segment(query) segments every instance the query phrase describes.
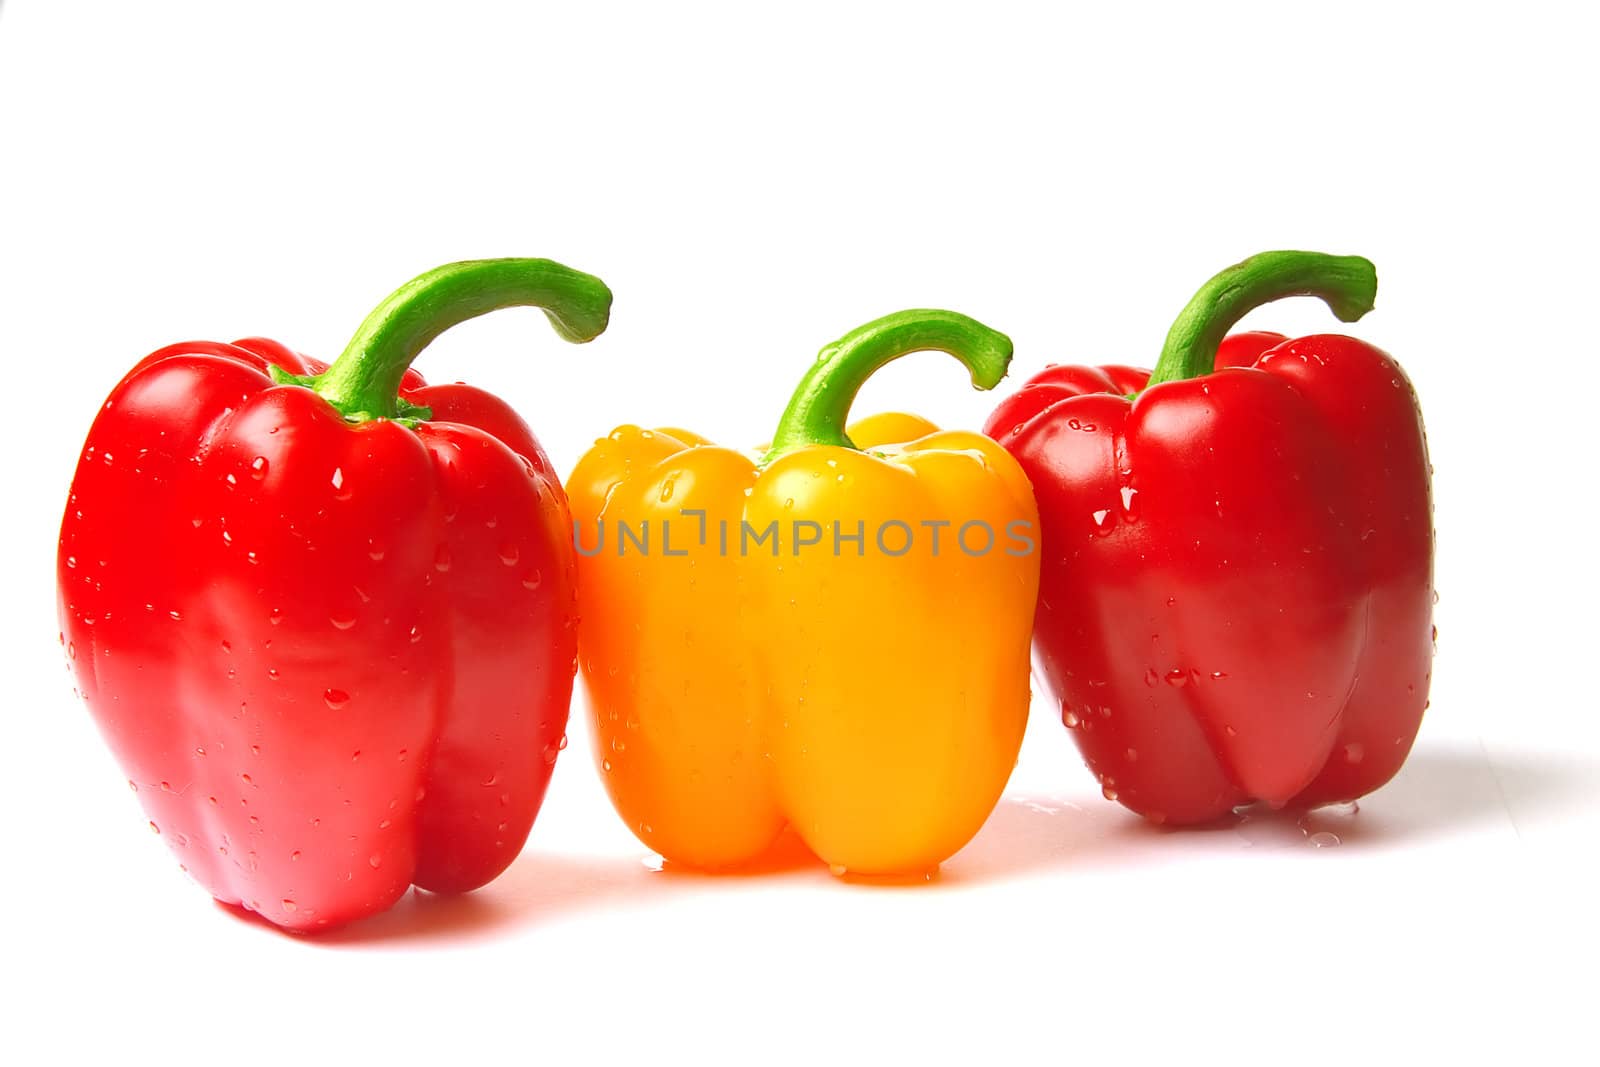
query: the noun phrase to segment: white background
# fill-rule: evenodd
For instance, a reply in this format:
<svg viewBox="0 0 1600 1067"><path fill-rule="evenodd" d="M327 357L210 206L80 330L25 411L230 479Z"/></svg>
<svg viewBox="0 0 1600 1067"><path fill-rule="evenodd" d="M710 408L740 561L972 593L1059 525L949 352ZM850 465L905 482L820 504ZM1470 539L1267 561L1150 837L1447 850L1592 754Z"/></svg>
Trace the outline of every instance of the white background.
<svg viewBox="0 0 1600 1067"><path fill-rule="evenodd" d="M0 351L6 361L3 744L4 1059L192 1062L702 1060L961 1058L1029 1062L1393 1062L1399 1053L1592 1062L1597 812L1594 516L1597 196L1593 30L1577 5L1093 5L750 6L301 2L262 4L8 0L0 14ZM1050 708L1036 712L1008 797L983 832L928 886L845 885L818 869L724 880L655 870L604 801L578 725L524 856L488 890L454 902L409 897L394 913L319 943L233 920L177 872L70 692L52 618L55 535L77 451L100 399L138 357L172 340L265 334L330 358L373 303L413 273L455 258L544 255L602 275L618 293L611 332L585 349L562 346L535 311L511 311L458 328L422 356L424 373L491 387L522 409L563 471L615 422L682 423L730 444L763 440L815 349L861 321L903 306L953 306L1009 332L1019 351L1007 389L1051 360L1150 362L1182 302L1216 268L1274 246L1363 253L1380 266L1379 309L1353 329L1402 360L1422 396L1436 469L1440 646L1432 708L1408 768L1337 827L1342 846L1313 849L1292 822L1162 834L1101 799ZM897 408L976 428L996 398L973 393L953 360L924 355L889 368L866 387L857 412ZM1321 305L1299 300L1253 314L1247 325L1301 333L1336 328Z"/></svg>

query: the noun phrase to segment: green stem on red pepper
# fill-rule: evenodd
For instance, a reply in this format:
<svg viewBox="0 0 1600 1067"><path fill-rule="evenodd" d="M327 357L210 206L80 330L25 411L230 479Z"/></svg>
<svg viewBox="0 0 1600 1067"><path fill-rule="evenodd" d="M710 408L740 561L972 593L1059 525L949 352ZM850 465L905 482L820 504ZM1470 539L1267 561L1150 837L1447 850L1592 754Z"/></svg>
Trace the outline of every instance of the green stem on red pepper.
<svg viewBox="0 0 1600 1067"><path fill-rule="evenodd" d="M797 387L780 420L763 465L794 449L816 444L856 448L845 432L846 417L859 389L872 374L895 359L914 352L933 350L951 354L968 368L974 387L985 390L994 388L1006 374L1014 350L1010 338L960 313L942 310L915 309L893 313L856 328L823 349Z"/></svg>
<svg viewBox="0 0 1600 1067"><path fill-rule="evenodd" d="M1170 381L1197 377L1213 372L1219 344L1242 316L1260 305L1291 296L1314 296L1323 300L1341 322L1354 322L1373 309L1377 285L1376 270L1366 258L1299 251L1263 251L1217 274L1200 289L1173 323L1146 388Z"/></svg>
<svg viewBox="0 0 1600 1067"><path fill-rule="evenodd" d="M420 275L392 293L365 319L339 358L321 375L306 379L273 368L275 380L309 385L352 423L384 418L413 423L430 417L431 412L398 397L402 377L416 356L442 332L463 321L509 306L535 306L543 309L559 336L576 344L594 339L607 327L612 294L601 280L546 259L511 258L450 263Z"/></svg>

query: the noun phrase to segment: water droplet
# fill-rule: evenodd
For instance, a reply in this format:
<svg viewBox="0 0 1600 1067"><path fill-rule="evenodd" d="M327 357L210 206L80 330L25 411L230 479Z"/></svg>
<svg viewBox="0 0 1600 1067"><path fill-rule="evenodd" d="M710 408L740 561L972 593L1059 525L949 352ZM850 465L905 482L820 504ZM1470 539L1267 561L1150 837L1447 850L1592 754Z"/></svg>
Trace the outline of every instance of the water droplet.
<svg viewBox="0 0 1600 1067"><path fill-rule="evenodd" d="M441 573L448 572L451 566L451 556L448 546L440 545L436 552L434 562L435 569Z"/></svg>
<svg viewBox="0 0 1600 1067"><path fill-rule="evenodd" d="M378 825L378 829L385 830L392 826L392 820L388 819L383 819Z"/></svg>
<svg viewBox="0 0 1600 1067"><path fill-rule="evenodd" d="M1106 800L1115 802L1118 798L1118 793L1112 784L1108 782L1102 786L1102 794Z"/></svg>
<svg viewBox="0 0 1600 1067"><path fill-rule="evenodd" d="M249 785L253 784L251 777L248 773L242 773L240 776L244 784Z"/></svg>
<svg viewBox="0 0 1600 1067"><path fill-rule="evenodd" d="M1236 737L1237 733L1236 729L1230 725L1225 725L1225 732L1228 737Z"/></svg>
<svg viewBox="0 0 1600 1067"><path fill-rule="evenodd" d="M1067 729L1076 729L1080 724L1080 720L1076 713L1070 710L1066 710L1063 714L1063 722Z"/></svg>
<svg viewBox="0 0 1600 1067"><path fill-rule="evenodd" d="M560 739L558 747L561 750L565 750L568 746L568 738L564 733Z"/></svg>
<svg viewBox="0 0 1600 1067"><path fill-rule="evenodd" d="M323 695L324 703L332 710L337 711L343 708L350 700L349 694L345 691L335 688L327 688Z"/></svg>
<svg viewBox="0 0 1600 1067"><path fill-rule="evenodd" d="M329 617L329 622L334 628L342 631L352 629L356 622L356 618L354 613L349 611L342 611Z"/></svg>
<svg viewBox="0 0 1600 1067"><path fill-rule="evenodd" d="M542 574L540 570L535 569L530 571L523 577L522 582L525 588L532 590L538 589L542 583Z"/></svg>
<svg viewBox="0 0 1600 1067"><path fill-rule="evenodd" d="M676 477L674 476L666 478L662 485L659 498L662 503L670 502L674 494Z"/></svg>
<svg viewBox="0 0 1600 1067"><path fill-rule="evenodd" d="M368 862L371 867L375 869L380 867L382 863L382 855L375 853L368 857Z"/></svg>
<svg viewBox="0 0 1600 1067"><path fill-rule="evenodd" d="M1355 742L1344 745L1344 757L1346 761L1351 764L1357 764L1361 763L1364 757L1364 747L1361 743Z"/></svg>
<svg viewBox="0 0 1600 1067"><path fill-rule="evenodd" d="M288 858L292 861L298 861L301 855L300 849L291 851Z"/></svg>
<svg viewBox="0 0 1600 1067"><path fill-rule="evenodd" d="M1111 525L1108 521L1110 513L1110 509L1101 509L1092 512L1092 519L1096 529L1097 534L1103 536L1109 534L1111 530Z"/></svg>
<svg viewBox="0 0 1600 1067"><path fill-rule="evenodd" d="M499 556L503 564L507 566L513 566L520 560L520 550L518 546L514 544L508 543L499 547Z"/></svg>
<svg viewBox="0 0 1600 1067"><path fill-rule="evenodd" d="M844 877L848 872L847 866L840 864L829 864L829 872L836 877Z"/></svg>
<svg viewBox="0 0 1600 1067"><path fill-rule="evenodd" d="M168 612L170 618L174 621L182 621L182 616L180 612L176 610L172 610Z"/></svg>
<svg viewBox="0 0 1600 1067"><path fill-rule="evenodd" d="M1125 754L1127 759L1130 763L1138 761L1138 754L1136 748L1128 747Z"/></svg>
<svg viewBox="0 0 1600 1067"><path fill-rule="evenodd" d="M626 750L626 743L622 738L618 737L612 739L611 746L614 751L620 753Z"/></svg>
<svg viewBox="0 0 1600 1067"><path fill-rule="evenodd" d="M77 566L77 562L75 557L69 555L64 562L69 569L75 569Z"/></svg>
<svg viewBox="0 0 1600 1067"><path fill-rule="evenodd" d="M334 491L334 499L339 500L349 500L353 492L347 485L341 468L336 467L332 474L330 481Z"/></svg>
<svg viewBox="0 0 1600 1067"><path fill-rule="evenodd" d="M261 751L260 746L256 744L252 744L250 747L250 752L252 756L259 756Z"/></svg>
<svg viewBox="0 0 1600 1067"><path fill-rule="evenodd" d="M1189 673L1181 668L1173 668L1166 673L1165 678L1167 684L1176 687L1183 687L1189 680Z"/></svg>
<svg viewBox="0 0 1600 1067"><path fill-rule="evenodd" d="M1310 844L1318 848L1338 846L1341 842L1339 836L1329 831L1319 831L1309 835L1308 840Z"/></svg>
<svg viewBox="0 0 1600 1067"><path fill-rule="evenodd" d="M385 547L370 538L368 552L369 558L375 562L383 560L386 554Z"/></svg>
<svg viewBox="0 0 1600 1067"><path fill-rule="evenodd" d="M612 770L612 765L608 758L607 759L602 760L602 771L608 773Z"/></svg>
<svg viewBox="0 0 1600 1067"><path fill-rule="evenodd" d="M278 680L280 677L280 672L275 668L268 668L267 673L268 678L272 680Z"/></svg>
<svg viewBox="0 0 1600 1067"><path fill-rule="evenodd" d="M1148 687L1155 687L1159 684L1160 676L1156 669L1152 668L1147 670L1144 681Z"/></svg>
<svg viewBox="0 0 1600 1067"><path fill-rule="evenodd" d="M414 624L409 631L409 641L414 644L420 642L421 638L420 628Z"/></svg>
<svg viewBox="0 0 1600 1067"><path fill-rule="evenodd" d="M159 835L161 832L158 826L154 821L150 821L148 825L149 825L153 833Z"/></svg>
<svg viewBox="0 0 1600 1067"><path fill-rule="evenodd" d="M252 479L259 480L264 478L268 470L269 466L267 459L261 456L257 456L252 461L249 467Z"/></svg>
<svg viewBox="0 0 1600 1067"><path fill-rule="evenodd" d="M1210 673L1211 680L1222 680L1228 677L1227 673L1222 671L1214 671Z"/></svg>
<svg viewBox="0 0 1600 1067"><path fill-rule="evenodd" d="M1130 520L1136 517L1138 490L1129 486L1123 486L1120 491L1122 507Z"/></svg>

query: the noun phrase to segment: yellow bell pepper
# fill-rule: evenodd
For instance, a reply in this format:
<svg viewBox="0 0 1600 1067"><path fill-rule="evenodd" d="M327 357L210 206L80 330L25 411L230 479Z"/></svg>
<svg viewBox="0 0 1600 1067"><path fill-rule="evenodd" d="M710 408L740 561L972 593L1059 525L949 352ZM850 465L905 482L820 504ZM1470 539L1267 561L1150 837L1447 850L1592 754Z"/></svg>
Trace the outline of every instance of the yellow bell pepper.
<svg viewBox="0 0 1600 1067"><path fill-rule="evenodd" d="M978 388L991 389L1004 375L1012 353L1009 339L967 317L944 311L907 311L872 322L824 349L783 415L770 450L759 460L682 430L620 427L582 457L568 483L579 550L580 656L603 779L617 811L643 842L672 862L703 868L734 867L758 858L788 824L837 875L930 872L972 838L996 803L1017 759L1029 702L1029 643L1038 579L1036 507L1028 480L1007 452L979 433L943 432L914 415L883 414L842 429L859 386L879 367L911 351L941 350L966 363Z"/></svg>

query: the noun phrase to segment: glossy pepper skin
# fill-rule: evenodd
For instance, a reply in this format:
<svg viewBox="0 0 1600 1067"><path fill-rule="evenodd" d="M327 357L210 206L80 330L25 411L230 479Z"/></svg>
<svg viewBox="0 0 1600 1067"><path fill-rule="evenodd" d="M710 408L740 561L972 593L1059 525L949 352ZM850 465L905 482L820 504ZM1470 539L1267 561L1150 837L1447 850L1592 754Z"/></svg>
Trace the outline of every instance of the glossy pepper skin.
<svg viewBox="0 0 1600 1067"><path fill-rule="evenodd" d="M58 571L61 630L80 690L157 833L212 895L295 931L326 928L385 909L412 885L440 892L467 891L496 877L518 853L541 803L566 722L575 666L575 601L569 508L544 452L520 417L494 396L466 385L428 386L407 366L424 346L451 324L505 305L540 305L566 340L587 341L605 329L611 295L599 280L542 259L456 263L417 278L378 307L331 370L272 341L196 342L165 347L139 363L112 392L89 433L61 528Z"/></svg>
<svg viewBox="0 0 1600 1067"><path fill-rule="evenodd" d="M1175 323L1154 375L1121 366L1048 368L1003 402L985 428L1015 456L1032 481L1040 505L1042 574L1035 642L1039 672L1106 796L1157 822L1199 824L1253 801L1306 807L1354 799L1384 785L1398 770L1419 731L1431 676L1432 554L1430 471L1418 401L1400 365L1379 349L1349 336L1321 335L1293 339L1267 333L1224 334L1259 303L1291 295L1320 295L1344 322L1371 310L1377 279L1367 260L1281 251L1262 254L1216 276Z"/></svg>
<svg viewBox="0 0 1600 1067"><path fill-rule="evenodd" d="M592 708L602 776L617 811L643 842L673 862L701 868L731 868L753 861L789 825L835 873L912 874L930 871L974 835L998 799L1016 759L1028 707L1028 640L1037 584L1032 493L1016 464L994 442L976 433L942 432L913 415L882 414L843 431L846 412L860 384L881 365L914 350L945 350L967 363L979 388L992 388L1004 374L1012 348L1006 337L951 312L916 311L879 319L826 348L796 393L763 461L682 431L621 427L583 456L568 483L579 533L580 661ZM978 520L997 535L991 552L969 556L955 543L959 526ZM776 523L776 538L742 553L743 522L756 534ZM624 529L650 529L653 552L646 556L622 538ZM834 524L846 535L864 532L861 550L847 540L835 555ZM925 522L947 522L937 556ZM968 544L979 548L981 527L972 527Z"/></svg>

